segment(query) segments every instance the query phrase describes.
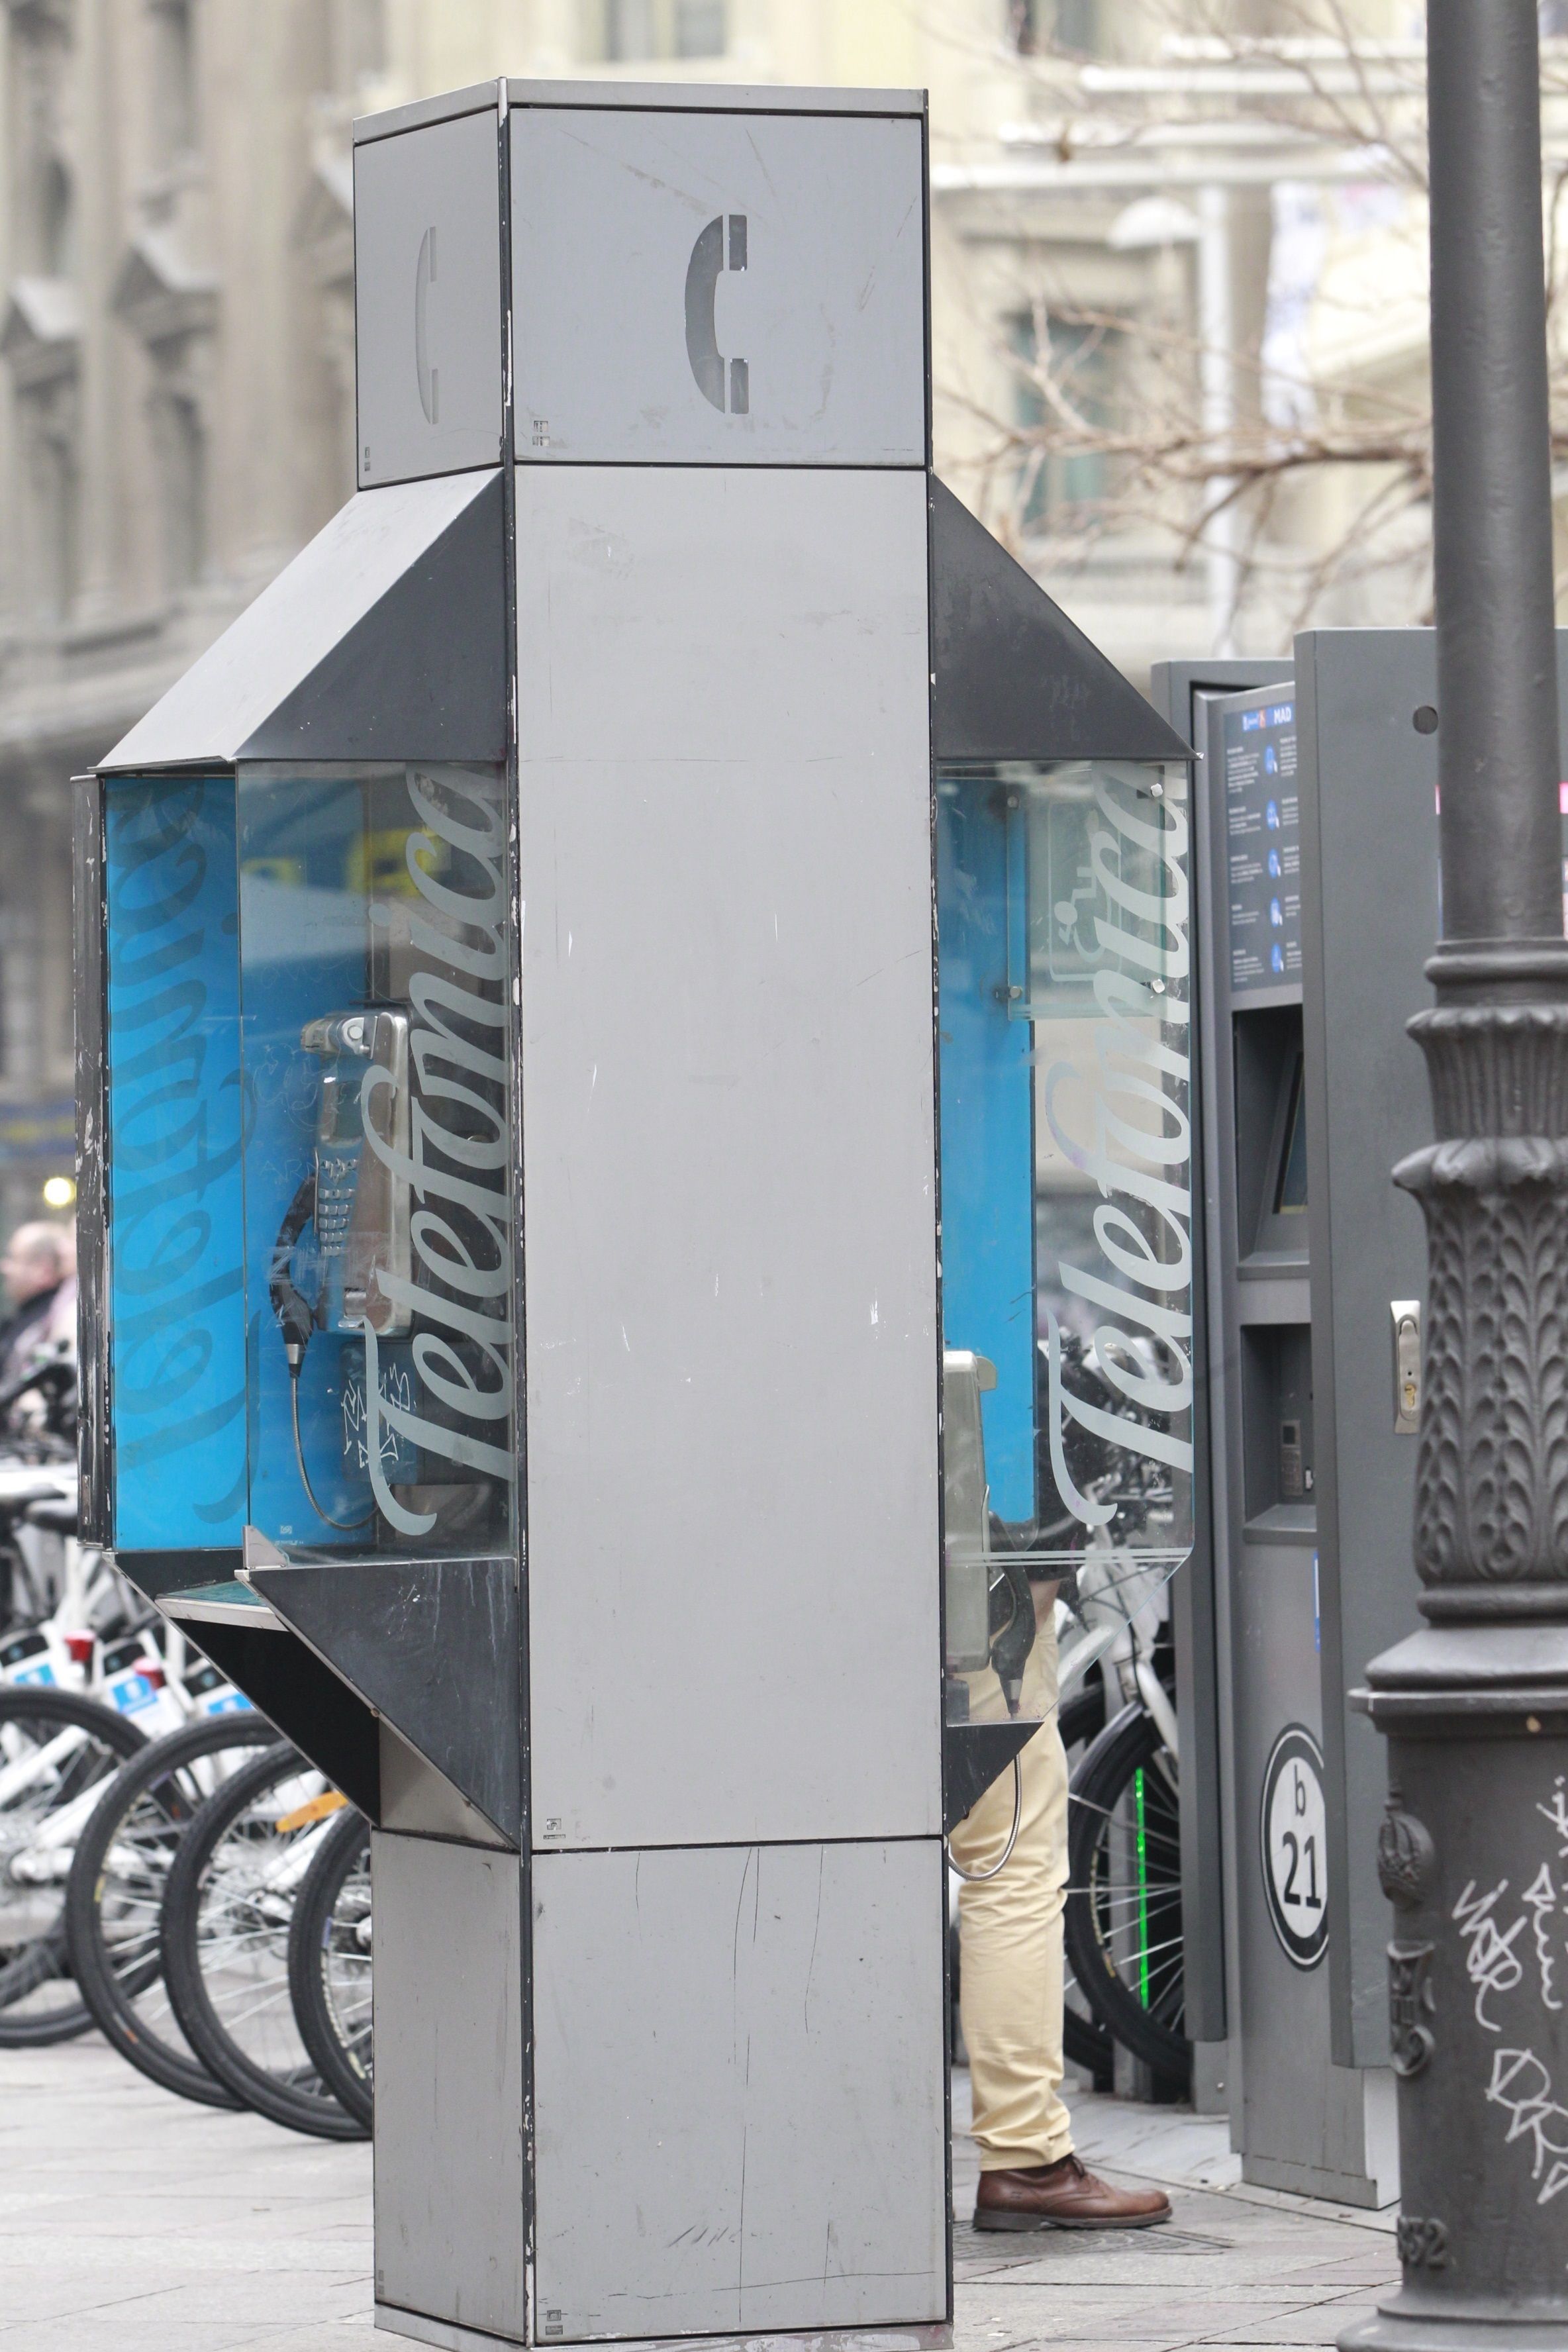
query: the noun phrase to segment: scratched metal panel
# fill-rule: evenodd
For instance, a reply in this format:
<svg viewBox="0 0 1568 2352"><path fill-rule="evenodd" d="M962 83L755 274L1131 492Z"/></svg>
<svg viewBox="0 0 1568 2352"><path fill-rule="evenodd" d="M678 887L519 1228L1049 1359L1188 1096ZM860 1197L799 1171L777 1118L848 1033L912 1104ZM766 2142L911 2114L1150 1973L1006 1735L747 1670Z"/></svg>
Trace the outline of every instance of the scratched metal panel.
<svg viewBox="0 0 1568 2352"><path fill-rule="evenodd" d="M520 462L924 465L926 457L924 124L918 119L630 110L521 107L510 114L516 442Z"/></svg>
<svg viewBox="0 0 1568 2352"><path fill-rule="evenodd" d="M361 488L497 464L500 454L503 396L500 257L500 195L497 113L494 107L355 148L354 160L355 302L358 442L357 479Z"/></svg>
<svg viewBox="0 0 1568 2352"><path fill-rule="evenodd" d="M374 2189L376 2301L522 2342L525 2328L521 1927L519 1860L472 1846L375 1832L372 1853L376 1931L374 2011L376 2105Z"/></svg>
<svg viewBox="0 0 1568 2352"><path fill-rule="evenodd" d="M505 748L500 477L470 476L403 484L353 497L114 747L99 767L105 773L252 758L496 760ZM430 661L427 649L438 637L445 642L441 661Z"/></svg>
<svg viewBox="0 0 1568 2352"><path fill-rule="evenodd" d="M544 1848L931 1833L941 1828L931 922L924 481L918 474L529 467L518 469L529 1629L532 1838Z"/></svg>
<svg viewBox="0 0 1568 2352"><path fill-rule="evenodd" d="M521 1835L518 1564L500 1559L296 1564L252 1569L255 1588L344 1682L513 1844Z"/></svg>
<svg viewBox="0 0 1568 2352"><path fill-rule="evenodd" d="M534 1872L537 2342L912 2324L942 2319L947 2307L942 1948L944 1927L942 1846L937 1841L542 1856Z"/></svg>

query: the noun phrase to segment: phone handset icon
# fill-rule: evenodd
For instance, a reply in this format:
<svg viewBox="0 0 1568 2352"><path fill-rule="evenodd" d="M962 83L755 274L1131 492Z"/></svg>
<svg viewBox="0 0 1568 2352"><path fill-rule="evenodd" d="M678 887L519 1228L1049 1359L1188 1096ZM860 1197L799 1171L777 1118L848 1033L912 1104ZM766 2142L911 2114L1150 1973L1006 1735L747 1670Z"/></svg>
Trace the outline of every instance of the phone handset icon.
<svg viewBox="0 0 1568 2352"><path fill-rule="evenodd" d="M415 296L415 354L419 397L425 418L431 425L438 424L439 400L439 370L430 362L427 310L429 289L437 279L437 228L431 225L423 235L416 265Z"/></svg>
<svg viewBox="0 0 1568 2352"><path fill-rule="evenodd" d="M749 372L747 360L734 356L727 362L718 348L715 325L715 299L719 277L725 266L726 215L716 216L700 231L691 251L685 283L685 318L687 350L695 381L707 400L720 412L743 415L749 413ZM734 272L747 269L747 215L740 214L728 215L728 268Z"/></svg>

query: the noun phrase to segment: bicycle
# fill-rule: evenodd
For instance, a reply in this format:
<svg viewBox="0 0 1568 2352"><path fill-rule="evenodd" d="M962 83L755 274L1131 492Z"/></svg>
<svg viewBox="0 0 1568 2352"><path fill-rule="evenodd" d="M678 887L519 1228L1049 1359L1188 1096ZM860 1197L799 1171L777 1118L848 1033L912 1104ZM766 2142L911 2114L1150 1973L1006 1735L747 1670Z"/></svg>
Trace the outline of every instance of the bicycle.
<svg viewBox="0 0 1568 2352"><path fill-rule="evenodd" d="M285 1743L270 1748L235 1773L205 1804L184 1837L170 1871L163 1902L162 1954L171 2001L190 2046L216 2077L255 2110L290 2128L331 2140L363 2137L368 2125L343 2106L312 2063L295 2019L288 1961L296 1895L344 1801L297 1751Z"/></svg>
<svg viewBox="0 0 1568 2352"><path fill-rule="evenodd" d="M1089 1744L1074 1774L1069 1793L1068 1885L1064 1916L1064 1939L1068 1966L1092 2013L1110 2034L1162 2078L1182 2082L1191 2074L1191 2044L1184 2031L1184 1985L1179 1822L1179 1733L1174 1708L1161 1669L1167 1645L1168 1579L1149 1560L1128 1560L1100 1571L1115 1589L1121 1622L1102 1653L1102 1671L1123 1703Z"/></svg>
<svg viewBox="0 0 1568 2352"><path fill-rule="evenodd" d="M193 2054L170 2005L163 1976L161 1915L165 1883L184 1832L206 1801L251 1748L274 1746L279 1735L258 1712L247 1708L196 1718L133 1755L101 1793L78 1840L66 1891L65 1923L69 1964L91 2018L112 2047L149 2079L198 2103L229 2108L244 2104Z"/></svg>
<svg viewBox="0 0 1568 2352"><path fill-rule="evenodd" d="M50 1689L0 1690L0 2046L40 2046L75 2037L94 2021L69 1969L64 1916L68 1877L79 1832L110 1776L145 1744L136 1726L82 1693Z"/></svg>
<svg viewBox="0 0 1568 2352"><path fill-rule="evenodd" d="M349 2113L368 2130L374 2119L374 2055L372 2024L372 1909L370 1828L358 1811L347 1807L334 1819L299 1889L289 1938L289 1980L295 2017L302 2041L321 2078Z"/></svg>

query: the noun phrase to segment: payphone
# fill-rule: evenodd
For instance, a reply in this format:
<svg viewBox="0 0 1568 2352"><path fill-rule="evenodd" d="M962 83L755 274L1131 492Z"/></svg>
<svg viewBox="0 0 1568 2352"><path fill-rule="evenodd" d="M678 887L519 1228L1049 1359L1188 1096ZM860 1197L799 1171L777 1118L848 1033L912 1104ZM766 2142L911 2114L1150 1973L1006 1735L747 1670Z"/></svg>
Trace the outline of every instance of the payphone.
<svg viewBox="0 0 1568 2352"><path fill-rule="evenodd" d="M1185 745L1130 692L929 470L925 102L919 93L499 83L373 118L354 134L359 491L78 790L85 1528L368 1816L374 1832L377 2320L440 2346L669 2339L949 2342L943 1833L1035 1727L1013 1713L1026 1621L1016 1568L986 1563L1005 1445L968 1499L980 1564L953 1556L952 1646L943 1656L932 878L935 762L1183 761ZM1152 952L1130 899L1107 1013L1146 1052L1161 1024L1127 973ZM1148 859L1136 782L1080 772L1066 795ZM963 1339L979 1439L988 1332ZM1173 1387L1154 1450L1189 1443ZM1032 1146L1021 1164L1024 1246L1034 1235ZM1153 1379L1132 1338L1123 1383Z"/></svg>

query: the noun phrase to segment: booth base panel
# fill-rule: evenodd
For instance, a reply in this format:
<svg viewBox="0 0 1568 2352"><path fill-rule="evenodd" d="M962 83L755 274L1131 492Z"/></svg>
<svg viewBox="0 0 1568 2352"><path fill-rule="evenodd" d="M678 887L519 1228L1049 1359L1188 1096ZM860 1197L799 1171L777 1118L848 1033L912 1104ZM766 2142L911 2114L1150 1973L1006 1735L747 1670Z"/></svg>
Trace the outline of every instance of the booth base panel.
<svg viewBox="0 0 1568 2352"><path fill-rule="evenodd" d="M692 2338L689 2336L617 2340L616 2352L949 2352L954 2341L952 2326L944 2322L905 2326ZM380 2302L375 2305L375 2327L449 2352L497 2352L497 2347L521 2342L518 2339L437 2320Z"/></svg>
<svg viewBox="0 0 1568 2352"><path fill-rule="evenodd" d="M377 2299L455 2315L472 2343L524 2340L527 2305L524 2250L522 1941L520 1857L473 1846L376 1832L372 1845L375 1920L374 2032L375 2036L374 2260Z"/></svg>
<svg viewBox="0 0 1568 2352"><path fill-rule="evenodd" d="M535 1854L532 1868L537 2327L542 2343L764 2337L772 2332L919 2327L948 2318L946 2094L942 2007L945 1905L942 1843L925 1839Z"/></svg>
<svg viewBox="0 0 1568 2352"><path fill-rule="evenodd" d="M381 2324L432 2343L840 2345L921 2352L951 2340L943 1979L946 1894L941 1839L534 1854L530 1883L513 1854L380 1831L373 1838L376 1933L375 2292ZM532 2002L526 2000L525 1899L531 1908ZM532 2191L527 2176L531 2074Z"/></svg>

